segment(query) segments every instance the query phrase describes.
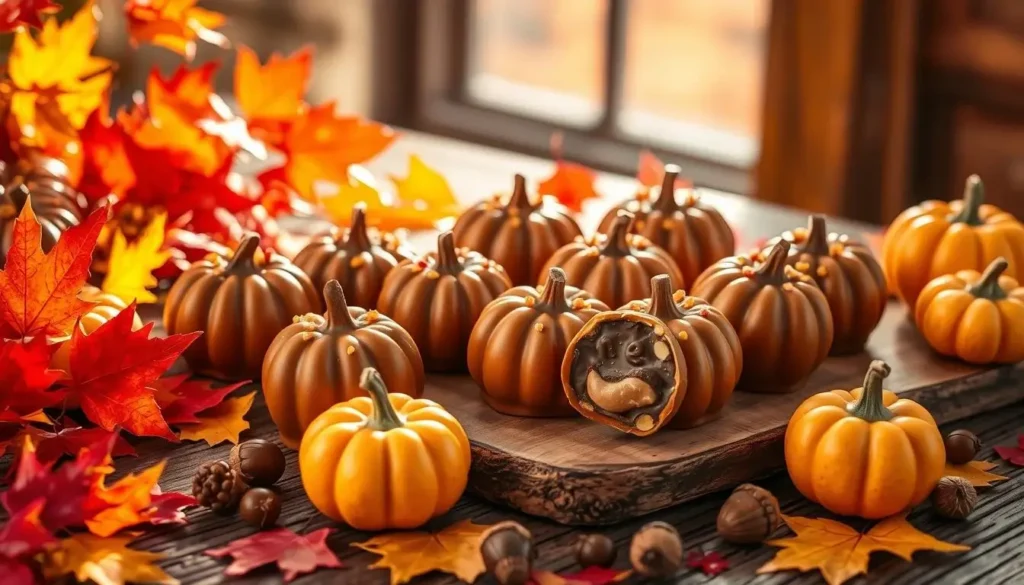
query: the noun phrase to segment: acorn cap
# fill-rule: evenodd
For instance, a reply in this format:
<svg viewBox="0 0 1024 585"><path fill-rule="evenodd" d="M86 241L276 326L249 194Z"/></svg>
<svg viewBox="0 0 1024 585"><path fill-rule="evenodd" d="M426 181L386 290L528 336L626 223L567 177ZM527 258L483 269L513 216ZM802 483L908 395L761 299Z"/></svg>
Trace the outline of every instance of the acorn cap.
<svg viewBox="0 0 1024 585"><path fill-rule="evenodd" d="M736 488L720 509L716 524L718 534L728 542L744 544L764 542L781 525L781 515L777 499L768 491L752 484L742 484Z"/></svg>

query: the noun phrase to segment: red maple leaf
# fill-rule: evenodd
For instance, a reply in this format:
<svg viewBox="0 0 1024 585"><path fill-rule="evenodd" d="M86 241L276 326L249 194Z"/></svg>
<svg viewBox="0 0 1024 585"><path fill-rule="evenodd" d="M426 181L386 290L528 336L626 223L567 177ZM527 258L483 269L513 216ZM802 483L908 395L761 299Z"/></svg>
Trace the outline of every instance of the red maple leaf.
<svg viewBox="0 0 1024 585"><path fill-rule="evenodd" d="M211 381L196 378L188 380L190 373L158 379L152 386L155 393L155 398L163 413L164 419L170 424L197 423L201 420L195 415L202 411L220 404L229 393L250 382L245 381L213 389Z"/></svg>
<svg viewBox="0 0 1024 585"><path fill-rule="evenodd" d="M161 76L158 68L153 68L147 80L147 93L154 94L154 88L158 88L163 97L174 107L188 119L195 121L207 117L215 115L210 101L214 94L213 80L219 66L219 62L211 61L190 70L185 64L181 64L166 80Z"/></svg>
<svg viewBox="0 0 1024 585"><path fill-rule="evenodd" d="M225 575L234 576L243 575L256 568L271 563L275 563L283 573L285 583L289 582L299 575L313 571L320 567L331 568L342 568L342 563L326 545L326 538L334 529L324 528L301 536L285 528L277 528L233 541L226 546L207 550L205 554L215 557L233 556L234 560L225 571Z"/></svg>
<svg viewBox="0 0 1024 585"><path fill-rule="evenodd" d="M708 553L702 551L694 550L687 554L686 563L689 568L701 570L706 575L711 576L715 576L729 569L728 560L715 551Z"/></svg>
<svg viewBox="0 0 1024 585"><path fill-rule="evenodd" d="M41 525L40 515L45 505L45 499L36 499L13 515L0 528L0 574L4 575L4 585L32 585L36 583L35 574L28 563L34 555L43 551L45 546L55 541L53 535Z"/></svg>
<svg viewBox="0 0 1024 585"><path fill-rule="evenodd" d="M177 441L163 417L150 387L180 355L202 332L197 332L160 338L149 338L154 323L149 323L137 331L132 330L135 303L87 336L76 328L70 341L70 371L71 381L69 392L77 396L86 416L100 427L109 430L119 426L136 435L157 436Z"/></svg>
<svg viewBox="0 0 1024 585"><path fill-rule="evenodd" d="M149 522L153 524L183 524L187 523L185 515L181 510L190 507L199 506L196 498L190 494L175 492L162 493L157 485L151 499L151 507L147 514Z"/></svg>
<svg viewBox="0 0 1024 585"><path fill-rule="evenodd" d="M109 97L105 97L100 106L90 114L79 134L82 145L83 172L77 188L90 202L99 201L111 194L120 198L135 184L135 173L125 151L126 136L122 125L114 122L109 113Z"/></svg>
<svg viewBox="0 0 1024 585"><path fill-rule="evenodd" d="M577 212L581 212L584 201L600 197L595 188L596 172L586 166L564 160L562 155L564 138L562 132L556 132L551 137L551 151L556 164L554 173L538 185L538 194L553 196L557 201L571 210Z"/></svg>
<svg viewBox="0 0 1024 585"><path fill-rule="evenodd" d="M16 30L19 26L24 25L36 28L42 28L41 14L52 14L60 11L60 5L50 0L3 0L0 4L0 32L11 32Z"/></svg>
<svg viewBox="0 0 1024 585"><path fill-rule="evenodd" d="M1024 466L1024 434L1018 434L1018 446L996 446L994 449L1000 458L1016 466Z"/></svg>
<svg viewBox="0 0 1024 585"><path fill-rule="evenodd" d="M56 346L48 344L44 336L34 338L27 342L8 340L0 341L0 412L9 411L20 417L57 404L66 395L63 391L50 388L62 374L57 370L50 370L49 366L51 358Z"/></svg>
<svg viewBox="0 0 1024 585"><path fill-rule="evenodd" d="M62 337L70 333L79 316L86 312L92 305L77 298L88 276L94 248L101 229L107 217L107 209L97 209L82 223L65 231L50 252L44 254L41 247L41 228L30 204L26 204L15 221L11 246L8 252L6 266L0 272L0 315L4 321L0 325L0 337L19 338L42 336Z"/></svg>
<svg viewBox="0 0 1024 585"><path fill-rule="evenodd" d="M661 186L665 169L664 163L655 155L647 149L640 150L636 179L645 188L652 188ZM692 187L692 182L681 177L677 177L674 184L676 189Z"/></svg>
<svg viewBox="0 0 1024 585"><path fill-rule="evenodd" d="M34 426L26 427L21 435L30 438L35 446L35 456L38 462L45 465L54 463L65 455L74 455L91 445L107 441L113 436L115 437L111 453L112 457L125 456L135 456L136 452L128 442L115 431L108 431L97 427L84 428L66 417L59 426L54 426L52 430L45 430Z"/></svg>

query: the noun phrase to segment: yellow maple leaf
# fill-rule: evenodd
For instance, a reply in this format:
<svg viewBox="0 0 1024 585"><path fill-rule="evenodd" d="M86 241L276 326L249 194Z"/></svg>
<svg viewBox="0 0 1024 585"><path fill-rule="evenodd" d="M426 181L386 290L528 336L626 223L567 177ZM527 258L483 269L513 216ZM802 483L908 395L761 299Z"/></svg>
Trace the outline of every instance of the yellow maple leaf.
<svg viewBox="0 0 1024 585"><path fill-rule="evenodd" d="M129 474L110 486L103 486L104 479L102 475L96 478L96 484L90 494L90 498L109 506L86 520L85 524L89 531L100 537L108 537L127 527L143 523L149 518L153 492L164 469L166 461L162 461L136 475Z"/></svg>
<svg viewBox="0 0 1024 585"><path fill-rule="evenodd" d="M452 574L463 581L472 583L485 569L478 547L480 536L489 526L475 524L468 520L463 520L436 533L418 532L396 532L377 536L367 541L351 545L382 556L370 568L390 569L390 585L398 585L431 571L440 571Z"/></svg>
<svg viewBox="0 0 1024 585"><path fill-rule="evenodd" d="M130 244L120 228L114 231L107 272L101 287L103 291L117 296L125 302L152 303L157 302L157 297L148 290L157 286L158 281L152 272L164 265L171 255L170 251L163 249L165 231L166 213L160 213L154 217L135 241Z"/></svg>
<svg viewBox="0 0 1024 585"><path fill-rule="evenodd" d="M987 461L972 461L961 465L946 464L943 476L954 476L966 479L975 487L990 487L993 482L1004 481L1008 479L1007 477L988 472L997 465Z"/></svg>
<svg viewBox="0 0 1024 585"><path fill-rule="evenodd" d="M246 396L226 399L220 404L198 414L199 423L194 423L179 425L180 431L179 437L184 440L205 440L211 447L227 440L237 445L240 433L249 428L249 422L244 419L244 415L249 411L255 396L255 392Z"/></svg>
<svg viewBox="0 0 1024 585"><path fill-rule="evenodd" d="M93 581L98 585L123 585L129 582L154 583L169 585L177 585L178 581L153 563L164 558L162 554L131 549L127 546L134 537L100 537L87 533L83 533L61 540L56 548L48 553L43 564L44 574L48 580L72 573L79 582Z"/></svg>
<svg viewBox="0 0 1024 585"><path fill-rule="evenodd" d="M36 39L27 28L20 29L15 35L8 63L8 74L14 91L11 100L11 112L19 127L31 134L37 123L37 102L55 100L60 111L75 129L81 129L90 113L100 105L104 93L111 84L113 61L90 55L97 33L97 25L92 3L89 2L64 24L58 25L55 19L47 19Z"/></svg>
<svg viewBox="0 0 1024 585"><path fill-rule="evenodd" d="M924 550L943 552L969 551L971 547L944 542L916 529L906 521L906 513L887 518L877 523L867 533L861 533L838 521L822 518L783 517L788 526L796 533L795 537L772 540L766 543L783 548L773 559L758 569L757 573L761 574L793 569L801 571L819 570L829 585L838 585L856 576L867 572L870 553L878 551L885 551L910 561L914 552Z"/></svg>

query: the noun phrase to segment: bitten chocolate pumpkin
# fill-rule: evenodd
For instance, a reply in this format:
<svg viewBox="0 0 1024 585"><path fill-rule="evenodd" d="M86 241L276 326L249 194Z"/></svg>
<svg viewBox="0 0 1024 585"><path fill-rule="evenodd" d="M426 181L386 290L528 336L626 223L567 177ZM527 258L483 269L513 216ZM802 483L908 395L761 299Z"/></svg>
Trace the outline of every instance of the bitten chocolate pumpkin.
<svg viewBox="0 0 1024 585"><path fill-rule="evenodd" d="M844 355L859 352L881 319L887 303L888 291L884 273L868 247L851 239L846 234L828 233L824 215L811 215L807 229L800 228L785 232L781 237L793 243L786 262L798 271L810 276L826 296L833 320L834 334L830 355ZM779 239L768 242L769 248Z"/></svg>
<svg viewBox="0 0 1024 585"><path fill-rule="evenodd" d="M555 203L553 199L539 197L532 201L526 190L525 179L522 175L515 175L513 191L505 205L498 197L480 203L466 210L458 219L453 229L456 245L467 247L484 255L504 267L513 285L533 285L544 277L541 269L556 250L583 233L564 206Z"/></svg>
<svg viewBox="0 0 1024 585"><path fill-rule="evenodd" d="M673 292L670 277L661 274L651 280L652 298L632 302L621 308L647 313L665 323L670 333L677 341L686 364L686 393L675 415L668 423L668 428L690 428L704 423L716 417L729 400L740 377L743 364L743 355L739 337L726 317L717 309L699 297L687 296L681 289Z"/></svg>
<svg viewBox="0 0 1024 585"><path fill-rule="evenodd" d="M624 432L640 436L647 436L657 431L673 418L687 393L687 364L678 343L666 324L652 315L633 311L608 311L600 313L586 323L569 344L561 369L563 388L571 406L585 417Z"/></svg>
<svg viewBox="0 0 1024 585"><path fill-rule="evenodd" d="M701 272L718 260L733 254L735 250L735 240L733 231L719 211L702 200L693 188L675 189L680 169L675 165L666 165L661 186L648 192L640 191L634 199L625 202L610 210L602 220L599 230L606 231L614 224L619 210L625 210L636 216L630 230L644 237L667 252L678 266L683 276L683 280L673 281L680 284L694 282Z"/></svg>
<svg viewBox="0 0 1024 585"><path fill-rule="evenodd" d="M319 309L320 300L308 277L283 256L263 254L259 249L259 235L249 233L241 241L231 258L213 255L193 264L178 279L169 291L164 308L163 321L168 334L204 331L203 335L185 351L184 357L192 369L201 373L229 380L255 379L260 376L264 355L277 334L292 322L294 316Z"/></svg>
<svg viewBox="0 0 1024 585"><path fill-rule="evenodd" d="M785 458L790 477L797 488L805 497L839 515L854 515L869 519L878 519L895 514L919 504L927 497L943 474L946 461L943 438L929 412L919 404L882 389L883 380L890 374L889 366L881 361L873 361L869 367L862 388L824 392L810 397L799 406L790 419L785 436Z"/></svg>
<svg viewBox="0 0 1024 585"><path fill-rule="evenodd" d="M705 299L723 313L738 333L743 351L743 368L739 389L755 392L788 392L797 389L828 355L833 340L833 322L826 297L811 278L786 265L791 243L783 239L776 243L767 255L737 256L723 259L707 269L692 287L691 294Z"/></svg>
<svg viewBox="0 0 1024 585"><path fill-rule="evenodd" d="M298 317L277 335L267 351L262 368L262 385L268 409L285 445L297 449L305 430L314 418L335 404L366 394L359 384L359 378L366 367L378 368L388 387L399 388L414 398L423 394L425 376L421 356L411 336L396 322L374 310L348 306L343 288L335 279L324 285L324 297L327 308L326 315L311 313Z"/></svg>
<svg viewBox="0 0 1024 585"><path fill-rule="evenodd" d="M1012 363L1024 360L1024 290L1014 278L1004 275L1009 263L1005 258L998 258L987 267L983 274L970 270L942 276L930 282L922 291L917 300L914 315L917 326L930 346L942 355L957 357L967 362L977 364Z"/></svg>
<svg viewBox="0 0 1024 585"><path fill-rule="evenodd" d="M394 235L386 232L378 232L371 234L366 225L366 212L364 206L357 206L353 209L351 223L348 229L335 228L330 234L313 238L307 246L301 250L294 260L295 265L305 272L318 290L322 290L328 281L336 279L347 292L353 305L369 309L376 307L383 281L388 272L404 260L414 260L413 254L403 246Z"/></svg>
<svg viewBox="0 0 1024 585"><path fill-rule="evenodd" d="M496 411L511 415L547 417L575 415L567 400L561 384L561 365L568 344L588 320L609 307L580 289L566 286L564 272L558 268L550 268L546 283L538 288L526 286L511 289L490 303L484 310L471 333L468 346L468 365L470 374L481 388L484 400Z"/></svg>
<svg viewBox="0 0 1024 585"><path fill-rule="evenodd" d="M79 319L78 325L82 333L88 335L95 331L114 317L123 310L127 309L129 305L115 295L107 293L91 285L85 285L78 296L81 300L95 304ZM52 357L50 364L51 368L68 372L69 368L70 343L66 341L57 348ZM144 326L141 319L136 313L133 317L132 329L136 330Z"/></svg>
<svg viewBox="0 0 1024 585"><path fill-rule="evenodd" d="M83 218L83 209L79 201L79 194L69 183L67 167L59 160L35 152L14 167L0 163L0 175L3 179L0 194L0 267L4 266L7 254L12 242L14 221L27 201L31 199L32 210L40 224L42 249L47 252L53 247L63 231L81 222Z"/></svg>
<svg viewBox="0 0 1024 585"><path fill-rule="evenodd" d="M909 208L897 216L885 233L882 249L882 264L891 289L910 306L914 307L918 295L928 282L935 278L962 270L981 271L996 258L1003 257L1009 262L1005 275L1020 279L1024 274L1024 227L1014 216L992 205L984 204L984 189L981 179L975 174L967 179L963 199L951 202L930 200Z"/></svg>
<svg viewBox="0 0 1024 585"><path fill-rule="evenodd" d="M630 301L650 296L650 279L659 274L669 274L673 282L683 282L682 274L675 262L664 250L654 245L644 237L629 233L629 227L634 218L630 212L619 211L615 221L604 235L597 235L589 241L579 238L556 251L545 266L545 272L552 267L560 267L565 271L567 284L590 292L594 297L612 307L620 306Z"/></svg>
<svg viewBox="0 0 1024 585"><path fill-rule="evenodd" d="M467 366L466 357L470 334L484 308L492 301L512 286L502 266L467 248L456 249L451 231L439 235L437 253L430 253L413 262L405 261L389 273L384 282L378 304L378 310L392 318L409 332L419 348L427 370L441 372L465 371Z"/></svg>

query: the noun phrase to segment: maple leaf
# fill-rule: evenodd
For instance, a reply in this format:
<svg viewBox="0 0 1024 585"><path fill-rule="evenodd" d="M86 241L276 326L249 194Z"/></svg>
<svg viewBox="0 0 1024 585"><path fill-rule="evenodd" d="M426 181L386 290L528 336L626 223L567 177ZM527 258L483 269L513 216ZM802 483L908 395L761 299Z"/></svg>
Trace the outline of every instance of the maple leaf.
<svg viewBox="0 0 1024 585"><path fill-rule="evenodd" d="M64 419L59 429L45 430L34 426L25 428L20 435L33 441L35 449L35 456L38 462L44 465L54 463L66 455L73 456L82 449L94 444L108 441L113 437L114 443L110 454L114 457L123 456L135 456L136 452L132 447L119 433L93 427L83 428L70 419Z"/></svg>
<svg viewBox="0 0 1024 585"><path fill-rule="evenodd" d="M183 440L205 440L211 447L225 441L237 444L240 439L239 434L250 427L249 422L243 418L252 405L255 396L254 392L245 396L223 400L223 402L198 414L199 422L190 424L178 424L180 430L179 437Z"/></svg>
<svg viewBox="0 0 1024 585"><path fill-rule="evenodd" d="M943 475L961 477L968 480L975 487L990 487L993 482L1003 481L1009 478L989 472L997 465L993 463L985 461L972 461L961 465L946 464Z"/></svg>
<svg viewBox="0 0 1024 585"><path fill-rule="evenodd" d="M1017 446L996 446L994 449L1000 458L1018 467L1024 466L1024 434L1019 434L1017 440Z"/></svg>
<svg viewBox="0 0 1024 585"><path fill-rule="evenodd" d="M105 486L103 476L97 477L93 486L84 504L86 511L85 525L93 534L103 537L110 536L125 528L149 521L149 513L152 509L152 491L158 488L158 481L167 462L162 461L138 474L128 474L109 487Z"/></svg>
<svg viewBox="0 0 1024 585"><path fill-rule="evenodd" d="M767 544L782 547L773 559L758 569L758 574L794 569L801 571L820 570L828 585L838 585L856 576L867 572L869 557L872 552L885 551L910 561L913 553L922 550L931 550L941 552L958 552L970 550L970 547L943 542L916 529L906 521L906 514L901 514L884 519L876 524L866 533L861 533L838 521L821 518L817 519L783 516L788 526L796 533L795 537L771 540Z"/></svg>
<svg viewBox="0 0 1024 585"><path fill-rule="evenodd" d="M198 0L128 0L125 5L125 13L128 21L130 38L133 45L148 43L166 48L179 54L190 60L194 57L197 39L218 46L226 48L229 44L225 36L214 30L224 24L226 18L219 13L195 7Z"/></svg>
<svg viewBox="0 0 1024 585"><path fill-rule="evenodd" d="M0 340L0 412L11 412L17 414L18 418L56 404L64 397L65 391L50 389L60 376L60 371L49 369L49 363L57 346L48 344L45 337L39 336L25 342L10 340Z"/></svg>
<svg viewBox="0 0 1024 585"><path fill-rule="evenodd" d="M33 568L28 564L33 556L40 552L55 540L51 533L41 525L40 516L45 503L43 499L38 499L11 516L6 523L0 526L0 574L4 575L4 585L34 585L36 580Z"/></svg>
<svg viewBox="0 0 1024 585"><path fill-rule="evenodd" d="M558 574L548 571L532 571L527 585L606 585L625 581L632 575L632 571L626 570L606 568L597 566L591 566L577 572Z"/></svg>
<svg viewBox="0 0 1024 585"><path fill-rule="evenodd" d="M233 541L225 546L207 550L206 554L213 557L233 556L234 560L225 571L225 575L234 576L243 575L258 567L274 562L282 572L286 583L300 575L314 571L319 568L342 568L342 564L335 554L326 546L326 539L333 529L325 528L303 535L299 535L285 528L277 528Z"/></svg>
<svg viewBox="0 0 1024 585"><path fill-rule="evenodd" d="M42 28L41 14L54 14L60 10L60 5L55 3L51 0L6 0L0 4L0 32L11 32L23 25L36 28Z"/></svg>
<svg viewBox="0 0 1024 585"><path fill-rule="evenodd" d="M87 336L76 327L70 341L70 392L77 397L87 417L102 428L110 430L119 425L132 434L156 436L175 440L162 415L150 385L164 373L202 332L174 335L164 338L149 338L154 323L149 323L137 330L132 330L135 307L134 303Z"/></svg>
<svg viewBox="0 0 1024 585"><path fill-rule="evenodd" d="M552 196L560 203L570 210L578 212L582 211L583 203L587 200L601 197L594 188L596 172L589 168L579 164L557 159L554 174L538 184L538 194Z"/></svg>
<svg viewBox="0 0 1024 585"><path fill-rule="evenodd" d="M489 526L475 524L467 519L449 526L437 533L417 532L397 532L380 535L364 542L351 545L382 556L368 568L390 569L390 585L397 585L432 571L440 571L452 574L464 581L472 583L485 569L479 550L479 537Z"/></svg>
<svg viewBox="0 0 1024 585"><path fill-rule="evenodd" d="M274 123L291 122L299 116L305 106L304 97L312 66L312 50L308 47L299 50L287 57L272 53L265 65L261 65L257 54L247 47L240 45L234 72L234 92L239 108L248 119L251 127L259 128L266 134L277 134L281 131ZM283 137L273 139L268 136L268 142L279 143Z"/></svg>
<svg viewBox="0 0 1024 585"><path fill-rule="evenodd" d="M107 266L107 272L102 283L102 290L117 296L126 302L153 303L157 301L157 297L147 289L156 287L158 283L153 271L163 266L172 254L163 248L165 231L166 213L160 213L154 217L139 236L130 245L120 227L114 233Z"/></svg>
<svg viewBox="0 0 1024 585"><path fill-rule="evenodd" d="M199 506L198 501L193 495L177 492L163 493L158 486L154 486L151 501L151 507L147 512L147 521L153 524L186 524L185 514L181 510L185 508Z"/></svg>
<svg viewBox="0 0 1024 585"><path fill-rule="evenodd" d="M61 540L57 548L48 553L47 560L44 564L44 574L48 580L72 573L78 581L85 582L91 580L100 585L123 585L128 582L155 583L167 585L177 585L179 582L154 563L164 558L162 554L136 550L128 547L134 536L105 538L83 533Z"/></svg>
<svg viewBox="0 0 1024 585"><path fill-rule="evenodd" d="M638 167L636 177L641 186L648 189L661 186L665 170L665 165L659 158L650 151L646 149L642 149L639 154ZM692 187L692 182L683 178L676 178L674 185L676 189L687 188Z"/></svg>
<svg viewBox="0 0 1024 585"><path fill-rule="evenodd" d="M729 569L729 561L716 551L708 553L696 550L690 552L687 556L686 563L689 568L701 570L704 574L713 577Z"/></svg>
<svg viewBox="0 0 1024 585"><path fill-rule="evenodd" d="M44 254L41 247L41 228L30 204L26 204L15 221L12 240L4 269L0 271L0 313L6 325L0 324L0 333L8 337L28 337L41 336L62 337L70 334L78 318L93 305L77 297L88 276L93 250L107 214L107 209L97 209L84 222L65 231L50 251Z"/></svg>
<svg viewBox="0 0 1024 585"><path fill-rule="evenodd" d="M114 123L109 114L109 98L105 93L102 102L89 116L79 134L81 143L83 163L83 172L77 188L90 202L99 201L108 196L122 197L135 183L135 171L127 157L124 144L126 137L122 126Z"/></svg>
<svg viewBox="0 0 1024 585"><path fill-rule="evenodd" d="M167 79L163 78L158 68L153 68L147 80L147 94L158 93L167 106L171 106L189 120L198 120L216 115L211 103L214 93L213 79L220 64L215 61L211 61L192 69L182 63Z"/></svg>
<svg viewBox="0 0 1024 585"><path fill-rule="evenodd" d="M182 374L157 380L153 385L156 399L162 410L165 420L170 424L197 423L203 422L196 414L210 409L222 403L227 395L250 382L244 381L227 385L214 389L211 381L197 378L188 379L191 374Z"/></svg>

